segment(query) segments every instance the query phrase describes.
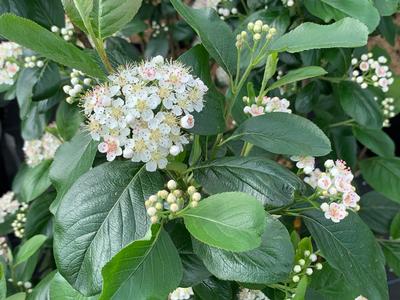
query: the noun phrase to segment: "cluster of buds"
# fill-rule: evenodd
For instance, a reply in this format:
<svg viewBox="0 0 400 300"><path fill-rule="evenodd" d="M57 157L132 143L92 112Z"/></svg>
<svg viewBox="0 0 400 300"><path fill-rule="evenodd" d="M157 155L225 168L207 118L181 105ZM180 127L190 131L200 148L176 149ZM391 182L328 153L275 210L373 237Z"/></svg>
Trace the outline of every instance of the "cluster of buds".
<svg viewBox="0 0 400 300"><path fill-rule="evenodd" d="M248 31L243 31L236 36L236 44L235 44L238 49L240 49L244 46L242 45L246 45L250 48L249 44L247 40L249 35L251 35L251 37L253 41L258 43L258 42L262 41L263 35L264 37L266 42L272 39L272 38L276 33L277 32L275 28L263 23L261 20L257 20L257 21L253 23L253 22L248 23L247 27ZM250 34L248 34L249 31Z"/></svg>
<svg viewBox="0 0 400 300"><path fill-rule="evenodd" d="M383 123L383 127L390 127L390 121L389 119L394 117L396 115L394 102L394 98L388 97L381 101L380 105L381 105L382 112L385 119L384 119ZM378 101L378 97L374 97L375 101Z"/></svg>
<svg viewBox="0 0 400 300"><path fill-rule="evenodd" d="M237 296L238 300L269 300L269 299L262 291L258 290L254 290L246 288L241 288Z"/></svg>
<svg viewBox="0 0 400 300"><path fill-rule="evenodd" d="M55 25L51 27L51 30L53 33L60 34L62 38L66 41L70 41L74 36L74 27L68 17L65 17L65 27L60 28L56 26Z"/></svg>
<svg viewBox="0 0 400 300"><path fill-rule="evenodd" d="M63 90L66 94L70 95L66 98L67 103L71 104L77 100L78 100L81 95L89 88L90 88L92 83L92 79L87 77L85 77L85 74L79 70L73 69L71 73L70 74L70 81L71 85L65 85L63 86Z"/></svg>
<svg viewBox="0 0 400 300"><path fill-rule="evenodd" d="M179 287L169 294L168 300L186 300L191 298L194 294L192 287L182 288L183 287Z"/></svg>
<svg viewBox="0 0 400 300"><path fill-rule="evenodd" d="M220 19L223 20L224 20L232 15L232 16L236 16L238 13L238 11L236 7L228 8L230 7L219 7L217 11L220 16Z"/></svg>
<svg viewBox="0 0 400 300"><path fill-rule="evenodd" d="M386 57L382 56L375 60L372 53L362 55L360 60L353 58L351 62L353 67L352 76L352 80L358 83L361 87L361 88L365 89L369 86L379 87L383 92L387 92L389 90L389 86L393 84L394 80L391 72L386 64L388 62Z"/></svg>
<svg viewBox="0 0 400 300"><path fill-rule="evenodd" d="M18 44L11 42L1 42L0 45L0 85L13 85L20 69L20 57L22 54L22 48Z"/></svg>
<svg viewBox="0 0 400 300"><path fill-rule="evenodd" d="M28 56L23 60L25 61L24 66L26 68L32 68L36 67L41 68L44 66L44 61L42 60L38 60L36 56Z"/></svg>
<svg viewBox="0 0 400 300"><path fill-rule="evenodd" d="M25 292L29 294L33 292L32 285L33 284L29 281L24 281L26 282L21 281L17 281L16 284L19 288L24 289ZM10 278L7 280L11 283L12 283L15 281L11 278Z"/></svg>
<svg viewBox="0 0 400 300"><path fill-rule="evenodd" d="M263 115L266 113L277 112L292 113L292 109L289 109L290 103L287 99L283 98L275 97L269 97L265 96L261 98L262 97L257 97L254 99L250 99L248 96L243 97L243 102L247 105L243 108L244 113L248 114L254 117L256 116Z"/></svg>
<svg viewBox="0 0 400 300"><path fill-rule="evenodd" d="M339 160L334 161L332 160L328 160L324 162L325 172L321 172L321 170L317 168L310 172L308 176L304 178L304 181L317 190L315 195L323 199L327 199L328 201L321 204L320 208L324 212L325 218L330 219L337 224L348 215L348 210L358 211L360 207L358 204L360 197L355 191L355 187L351 183L354 177L350 169L346 166L346 162Z"/></svg>
<svg viewBox="0 0 400 300"><path fill-rule="evenodd" d="M24 203L21 203L21 205L17 214L16 213L16 218L12 223L11 225L13 229L14 233L15 236L21 239L23 238L25 230L26 216L26 215L28 208L28 204Z"/></svg>
<svg viewBox="0 0 400 300"><path fill-rule="evenodd" d="M188 206L193 207L197 207L201 199L201 195L194 186L189 186L186 192L178 189L177 182L173 180L169 180L167 184L166 189L160 191L156 194L149 197L149 199L145 201L145 206L148 214L153 224L159 222L163 218L173 218L175 214L183 209Z"/></svg>
<svg viewBox="0 0 400 300"><path fill-rule="evenodd" d="M161 32L167 32L169 31L169 27L167 25L165 21L160 21L162 22L158 23L157 22L153 20L151 24L152 33L152 37L155 38L160 35Z"/></svg>
<svg viewBox="0 0 400 300"><path fill-rule="evenodd" d="M8 216L13 214L17 212L17 211L20 206L20 202L15 198L15 194L13 192L9 191L0 197L0 224L5 222L5 221Z"/></svg>
<svg viewBox="0 0 400 300"><path fill-rule="evenodd" d="M6 260L8 256L8 251L9 251L8 247L7 240L5 237L1 236L0 237L0 256L3 256Z"/></svg>
<svg viewBox="0 0 400 300"><path fill-rule="evenodd" d="M290 7L294 6L294 0L282 0L283 5L288 6L286 7Z"/></svg>

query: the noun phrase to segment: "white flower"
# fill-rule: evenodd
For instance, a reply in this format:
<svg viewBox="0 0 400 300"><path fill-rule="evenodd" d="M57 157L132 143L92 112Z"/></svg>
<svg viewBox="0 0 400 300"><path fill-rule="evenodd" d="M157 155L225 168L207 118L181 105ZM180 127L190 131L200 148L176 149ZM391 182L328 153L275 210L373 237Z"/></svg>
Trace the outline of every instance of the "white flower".
<svg viewBox="0 0 400 300"><path fill-rule="evenodd" d="M369 299L361 295L357 297L353 300L367 300Z"/></svg>
<svg viewBox="0 0 400 300"><path fill-rule="evenodd" d="M15 214L19 208L20 207L20 203L19 201L15 199L15 196L13 192L8 192L6 193L0 197L0 224L4 222L7 215Z"/></svg>
<svg viewBox="0 0 400 300"><path fill-rule="evenodd" d="M178 288L169 294L169 300L183 300L190 299L191 296L194 295L193 290L191 287L187 288L182 288L180 287Z"/></svg>
<svg viewBox="0 0 400 300"><path fill-rule="evenodd" d="M359 200L360 200L360 196L356 193L352 191L347 192L343 193L342 199L343 203L346 207L349 207L353 208L357 207Z"/></svg>
<svg viewBox="0 0 400 300"><path fill-rule="evenodd" d="M264 113L264 108L263 106L259 106L255 104L250 105L252 106L245 106L243 110L244 113L249 114L254 117L256 116L263 115Z"/></svg>
<svg viewBox="0 0 400 300"><path fill-rule="evenodd" d="M269 299L262 291L258 290L253 290L245 288L241 288L238 294L238 299L241 300L269 300Z"/></svg>
<svg viewBox="0 0 400 300"><path fill-rule="evenodd" d="M19 64L23 63L18 60L22 54L22 48L18 44L11 42L1 42L0 45L0 85L14 85L16 75L20 69Z"/></svg>
<svg viewBox="0 0 400 300"><path fill-rule="evenodd" d="M324 173L319 177L317 186L323 190L328 190L332 183L331 177L328 175Z"/></svg>
<svg viewBox="0 0 400 300"><path fill-rule="evenodd" d="M348 214L346 210L346 206L342 204L339 204L334 202L330 204L324 203L321 206L321 208L324 213L324 215L326 219L330 219L334 222L337 223L344 219Z"/></svg>
<svg viewBox="0 0 400 300"><path fill-rule="evenodd" d="M296 164L297 168L302 169L303 169L305 174L309 174L314 170L315 166L315 158L311 156L291 156L290 159L297 162Z"/></svg>
<svg viewBox="0 0 400 300"><path fill-rule="evenodd" d="M120 155L135 162L144 162L148 171L165 168L168 162L167 158L169 154L176 156L184 150L184 145L190 143L182 129L189 129L193 127L195 121L192 112L200 112L204 107L203 99L208 89L200 79L194 78L182 64L165 60L160 55L148 61L119 68L118 72L109 76L106 84L97 86L83 96L83 107L88 120L88 128L93 139L102 141L99 146L99 151L107 154L107 159L111 161Z"/></svg>

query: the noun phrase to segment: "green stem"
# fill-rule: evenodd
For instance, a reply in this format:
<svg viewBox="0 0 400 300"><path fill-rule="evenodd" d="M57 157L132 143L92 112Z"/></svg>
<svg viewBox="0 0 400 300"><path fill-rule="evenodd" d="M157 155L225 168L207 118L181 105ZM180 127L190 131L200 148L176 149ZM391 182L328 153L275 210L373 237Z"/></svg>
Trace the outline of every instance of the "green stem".
<svg viewBox="0 0 400 300"><path fill-rule="evenodd" d="M352 125L354 121L354 119L350 119L343 121L329 125L330 128L342 126Z"/></svg>

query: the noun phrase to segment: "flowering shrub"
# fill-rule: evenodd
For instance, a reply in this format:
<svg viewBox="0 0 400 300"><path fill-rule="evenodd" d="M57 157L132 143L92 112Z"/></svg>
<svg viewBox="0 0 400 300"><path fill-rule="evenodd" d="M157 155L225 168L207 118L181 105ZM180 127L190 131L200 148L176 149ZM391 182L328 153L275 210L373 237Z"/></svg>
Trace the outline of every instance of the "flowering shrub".
<svg viewBox="0 0 400 300"><path fill-rule="evenodd" d="M18 106L17 116L7 109L7 116L19 119L23 141L21 163L8 192L0 197L0 299L132 299L271 300L306 299L389 300L387 272L400 277L400 159L395 156L395 144L386 132L399 112L398 77L393 59L382 49L367 42L372 34L393 43L396 38L392 15L398 10L398 0L271 0L263 1L101 0L15 1L0 6L0 106L2 110ZM2 121L0 131L7 163L17 165L18 140Z"/></svg>

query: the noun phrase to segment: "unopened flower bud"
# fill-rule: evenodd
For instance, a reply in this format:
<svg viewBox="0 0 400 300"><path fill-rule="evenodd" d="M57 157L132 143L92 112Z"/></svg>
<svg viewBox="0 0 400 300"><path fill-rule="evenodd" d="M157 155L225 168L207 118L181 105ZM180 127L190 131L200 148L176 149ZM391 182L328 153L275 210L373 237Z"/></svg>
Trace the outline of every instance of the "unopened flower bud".
<svg viewBox="0 0 400 300"><path fill-rule="evenodd" d="M301 266L299 265L295 265L293 269L294 272L297 273L301 272Z"/></svg>
<svg viewBox="0 0 400 300"><path fill-rule="evenodd" d="M194 201L190 203L191 207L194 208L198 206L200 204L198 202Z"/></svg>
<svg viewBox="0 0 400 300"><path fill-rule="evenodd" d="M172 191L173 189L174 191L177 187L177 182L174 180L169 180L167 184L167 188Z"/></svg>
<svg viewBox="0 0 400 300"><path fill-rule="evenodd" d="M292 281L296 283L300 281L300 277L298 275L294 275L296 276L293 276L292 280L294 280Z"/></svg>
<svg viewBox="0 0 400 300"><path fill-rule="evenodd" d="M259 26L262 27L263 26L263 22L261 20L257 20L255 23L255 26Z"/></svg>
<svg viewBox="0 0 400 300"><path fill-rule="evenodd" d="M158 210L162 210L163 208L163 204L159 202L157 204L156 202L155 208Z"/></svg>
<svg viewBox="0 0 400 300"><path fill-rule="evenodd" d="M38 62L37 60L36 66L40 68L44 66L44 62L40 60Z"/></svg>
<svg viewBox="0 0 400 300"><path fill-rule="evenodd" d="M193 192L192 199L192 200L197 202L201 200L201 194L197 192L195 192L194 194Z"/></svg>
<svg viewBox="0 0 400 300"><path fill-rule="evenodd" d="M190 129L194 127L194 117L190 114L188 114L181 118L181 119L180 123L182 128L186 129Z"/></svg>
<svg viewBox="0 0 400 300"><path fill-rule="evenodd" d="M310 255L310 259L312 262L316 262L317 260L317 255L313 253L313 254Z"/></svg>
<svg viewBox="0 0 400 300"><path fill-rule="evenodd" d="M311 252L309 250L305 250L304 253L305 258L306 257L310 256Z"/></svg>
<svg viewBox="0 0 400 300"><path fill-rule="evenodd" d="M305 264L305 260L303 259L301 259L298 261L299 265L304 266Z"/></svg>
<svg viewBox="0 0 400 300"><path fill-rule="evenodd" d="M250 22L249 24L248 22L247 29L250 31L252 31L254 27L254 23Z"/></svg>
<svg viewBox="0 0 400 300"><path fill-rule="evenodd" d="M153 216L157 213L157 211L155 207L149 207L147 210L147 214L152 217Z"/></svg>
<svg viewBox="0 0 400 300"><path fill-rule="evenodd" d="M268 28L270 27L266 24L262 26L262 31L264 32L268 32L270 28Z"/></svg>
<svg viewBox="0 0 400 300"><path fill-rule="evenodd" d="M154 224L158 222L158 217L156 216L152 216L150 219L151 223Z"/></svg>
<svg viewBox="0 0 400 300"><path fill-rule="evenodd" d="M316 265L316 269L319 270L320 270L324 267L323 266L321 263L317 263Z"/></svg>
<svg viewBox="0 0 400 300"><path fill-rule="evenodd" d="M178 198L182 196L183 192L182 191L177 189L178 190L175 190L173 191L173 195Z"/></svg>
<svg viewBox="0 0 400 300"><path fill-rule="evenodd" d="M167 202L171 204L172 203L176 202L177 198L171 193L170 193L167 198L167 200L166 198Z"/></svg>
<svg viewBox="0 0 400 300"><path fill-rule="evenodd" d="M170 147L169 152L172 156L177 156L181 151L180 147L176 145L174 145Z"/></svg>
<svg viewBox="0 0 400 300"><path fill-rule="evenodd" d="M255 33L253 36L253 40L256 41L260 40L261 39L261 35L259 33Z"/></svg>
<svg viewBox="0 0 400 300"><path fill-rule="evenodd" d="M243 39L247 37L247 32L246 31L242 31L240 35L241 35L241 39L242 37Z"/></svg>
<svg viewBox="0 0 400 300"><path fill-rule="evenodd" d="M86 85L90 85L92 81L90 78L85 78L83 81L84 84Z"/></svg>
<svg viewBox="0 0 400 300"><path fill-rule="evenodd" d="M189 186L187 190L188 193L191 197L196 191L197 193L197 189L193 186Z"/></svg>
<svg viewBox="0 0 400 300"><path fill-rule="evenodd" d="M262 26L256 24L253 29L254 33L260 33L262 30Z"/></svg>
<svg viewBox="0 0 400 300"><path fill-rule="evenodd" d="M51 25L51 30L53 33L57 33L59 30L59 28L58 27L53 25L52 27Z"/></svg>
<svg viewBox="0 0 400 300"><path fill-rule="evenodd" d="M175 203L172 203L170 206L170 210L173 212L177 212L179 210L179 206Z"/></svg>
<svg viewBox="0 0 400 300"><path fill-rule="evenodd" d="M314 273L313 272L312 268L307 268L306 270L306 274L310 276Z"/></svg>

